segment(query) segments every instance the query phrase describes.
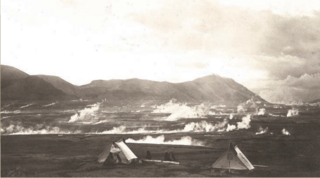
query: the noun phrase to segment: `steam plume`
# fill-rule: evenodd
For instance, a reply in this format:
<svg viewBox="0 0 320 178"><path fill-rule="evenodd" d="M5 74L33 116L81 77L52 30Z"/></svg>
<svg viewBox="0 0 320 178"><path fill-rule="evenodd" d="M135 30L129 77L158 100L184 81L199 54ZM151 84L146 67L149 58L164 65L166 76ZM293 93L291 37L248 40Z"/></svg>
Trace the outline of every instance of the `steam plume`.
<svg viewBox="0 0 320 178"><path fill-rule="evenodd" d="M128 130L126 126L120 125L122 126L117 127L113 127L113 129L104 131L102 132L91 132L88 134L138 134L147 133L151 134L164 133L173 133L180 132L176 130L172 131L157 129L159 130L146 130L145 127L140 128L136 130Z"/></svg>
<svg viewBox="0 0 320 178"><path fill-rule="evenodd" d="M228 124L226 131L228 132L236 129L236 126L234 125L230 125Z"/></svg>
<svg viewBox="0 0 320 178"><path fill-rule="evenodd" d="M299 110L294 108L293 108L289 110L288 109L287 117L291 117L299 115Z"/></svg>
<svg viewBox="0 0 320 178"><path fill-rule="evenodd" d="M21 112L20 110L11 111L3 110L5 111L1 111L1 113L8 114L8 113L12 113L17 114Z"/></svg>
<svg viewBox="0 0 320 178"><path fill-rule="evenodd" d="M278 117L286 117L282 115L278 115L270 113L269 113L269 116Z"/></svg>
<svg viewBox="0 0 320 178"><path fill-rule="evenodd" d="M226 130L227 132L232 131L236 129L238 130L243 129L247 129L251 127L250 125L251 119L251 115L247 115L243 117L241 122L237 122L237 126L233 125L229 125L228 123Z"/></svg>
<svg viewBox="0 0 320 178"><path fill-rule="evenodd" d="M89 108L86 108L73 115L68 122L71 123L71 122L82 121L89 120L91 121L93 119L97 119L97 118L94 114L95 112L99 110L100 103L98 103L93 105Z"/></svg>
<svg viewBox="0 0 320 178"><path fill-rule="evenodd" d="M140 143L157 144L162 144L179 145L189 145L200 146L204 146L204 142L197 140L193 139L189 136L185 136L178 140L173 140L165 141L165 136L163 135L161 135L157 137L153 138L154 137L147 135L149 136L144 137L144 138L139 140L135 140L130 138L126 140L126 142L131 143Z"/></svg>
<svg viewBox="0 0 320 178"><path fill-rule="evenodd" d="M95 125L108 122L109 121L104 120L100 120L102 121L99 121L91 124L94 125Z"/></svg>
<svg viewBox="0 0 320 178"><path fill-rule="evenodd" d="M22 126L21 123L16 124L18 125L11 124L7 127L5 128L1 128L1 133L5 134L14 135L24 135L43 134L70 134L70 131L64 131L62 130L58 127L45 126L42 124L37 124L36 126L27 128Z"/></svg>
<svg viewBox="0 0 320 178"><path fill-rule="evenodd" d="M28 107L32 105L34 105L34 103L31 103L20 107L21 109L24 108Z"/></svg>
<svg viewBox="0 0 320 178"><path fill-rule="evenodd" d="M282 134L285 135L290 135L290 134L284 127L282 130Z"/></svg>
<svg viewBox="0 0 320 178"><path fill-rule="evenodd" d="M242 122L237 122L237 128L240 129L247 129L251 127L250 125L251 119L251 115L248 115L242 118Z"/></svg>
<svg viewBox="0 0 320 178"><path fill-rule="evenodd" d="M258 132L256 132L256 135L263 134L267 132L268 131L268 127L267 127L264 129L260 126L258 130Z"/></svg>
<svg viewBox="0 0 320 178"><path fill-rule="evenodd" d="M12 103L8 104L2 107L3 108L9 107L10 106L14 104L15 103Z"/></svg>
<svg viewBox="0 0 320 178"><path fill-rule="evenodd" d="M191 122L185 125L186 126L182 129L172 130L164 130L160 129L156 130L146 130L145 127L140 128L136 130L128 130L125 126L113 127L113 129L100 132L90 133L93 134L130 134L145 133L154 134L171 133L192 132L215 132L213 131L220 132L226 131L228 132L234 130L246 129L250 128L250 126L251 118L250 120L251 115L248 115L243 117L241 122L237 122L237 126L228 124L228 120L226 119L221 122L215 123L217 124L208 123L207 121L195 122Z"/></svg>
<svg viewBox="0 0 320 178"><path fill-rule="evenodd" d="M43 105L43 107L53 106L54 105L58 103L56 102L52 103L46 105Z"/></svg>
<svg viewBox="0 0 320 178"><path fill-rule="evenodd" d="M245 110L242 104L241 104L237 106L237 113L245 113Z"/></svg>
<svg viewBox="0 0 320 178"><path fill-rule="evenodd" d="M218 122L218 123L214 125L205 121L197 122L192 122L186 125L185 126L183 130L185 132L209 132L216 131L220 129L224 128L227 123L227 120L222 121L224 122Z"/></svg>
<svg viewBox="0 0 320 178"><path fill-rule="evenodd" d="M266 115L266 109L264 108L260 108L257 114L258 115Z"/></svg>
<svg viewBox="0 0 320 178"><path fill-rule="evenodd" d="M172 114L165 119L169 121L174 121L179 119L182 118L189 118L202 117L206 115L208 115L210 107L210 106L204 104L193 106L191 107L184 103L177 103L175 100L171 100L167 103L159 106L155 106L156 109L152 112L155 113L170 113Z"/></svg>

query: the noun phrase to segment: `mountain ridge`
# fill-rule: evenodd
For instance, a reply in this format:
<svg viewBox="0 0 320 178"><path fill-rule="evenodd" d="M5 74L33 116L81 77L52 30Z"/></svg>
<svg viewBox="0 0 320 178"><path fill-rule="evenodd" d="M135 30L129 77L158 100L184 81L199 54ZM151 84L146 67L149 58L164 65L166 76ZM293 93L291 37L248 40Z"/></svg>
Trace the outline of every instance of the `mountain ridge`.
<svg viewBox="0 0 320 178"><path fill-rule="evenodd" d="M164 81L160 82L156 81L139 79L135 78L124 80L115 79L109 80L94 80L87 84L79 86L74 85L57 76L43 75L29 75L25 78L21 77L18 82L9 85L3 88L1 93L2 99L19 99L23 100L28 99L57 99L57 100L70 98L97 99L106 99L121 100L125 99L142 100L168 100L174 98L181 101L237 101L242 102L247 100L256 95L245 87L231 79L222 77L218 75L213 74L185 82L177 83L172 83ZM1 80L7 80L6 77L1 76ZM260 101L264 101L263 99L259 97Z"/></svg>

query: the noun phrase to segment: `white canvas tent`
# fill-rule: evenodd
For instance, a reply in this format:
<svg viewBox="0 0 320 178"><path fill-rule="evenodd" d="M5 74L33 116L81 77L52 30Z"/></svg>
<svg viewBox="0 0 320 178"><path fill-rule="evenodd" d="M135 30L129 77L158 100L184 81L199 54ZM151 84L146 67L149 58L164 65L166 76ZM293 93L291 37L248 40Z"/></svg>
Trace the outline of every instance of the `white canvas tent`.
<svg viewBox="0 0 320 178"><path fill-rule="evenodd" d="M237 146L233 147L233 146L230 142L228 150L224 153L222 155L212 166L212 168L224 169L235 170L253 170L254 168L250 162L240 150Z"/></svg>
<svg viewBox="0 0 320 178"><path fill-rule="evenodd" d="M109 160L111 160L111 162L117 163L122 162L120 163L128 164L132 162L132 160L137 159L137 157L131 150L122 140L119 141L115 142L112 144L108 144L105 149L98 157L98 162L100 163L104 163Z"/></svg>
<svg viewBox="0 0 320 178"><path fill-rule="evenodd" d="M108 157L109 155L114 156L115 156L121 152L121 150L120 149L115 147L114 144L108 144L104 150L98 157L98 162L101 163L105 162L105 161Z"/></svg>
<svg viewBox="0 0 320 178"><path fill-rule="evenodd" d="M125 157L127 161L131 162L129 161L133 160L138 158L137 157L131 150L123 141L124 140L119 140L121 141L115 142L115 143L121 151L119 155L120 155L121 159L123 158L121 157Z"/></svg>

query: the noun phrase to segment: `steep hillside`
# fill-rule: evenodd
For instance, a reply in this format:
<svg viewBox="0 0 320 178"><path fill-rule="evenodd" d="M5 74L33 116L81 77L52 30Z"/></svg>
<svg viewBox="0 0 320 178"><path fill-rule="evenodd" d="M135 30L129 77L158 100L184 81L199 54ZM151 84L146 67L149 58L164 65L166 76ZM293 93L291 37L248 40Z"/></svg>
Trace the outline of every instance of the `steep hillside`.
<svg viewBox="0 0 320 178"><path fill-rule="evenodd" d="M69 97L62 91L57 89L49 83L42 79L36 76L29 76L5 88L1 91L1 99L4 100L48 100L65 99Z"/></svg>
<svg viewBox="0 0 320 178"><path fill-rule="evenodd" d="M181 83L176 85L179 90L180 91L184 93L191 98L195 100L226 101L243 101L247 100L253 96L254 94L250 91L241 85L237 83L231 79L225 78L215 75L211 75L201 78L197 79L193 81Z"/></svg>
<svg viewBox="0 0 320 178"><path fill-rule="evenodd" d="M55 76L43 75L36 75L52 85L56 88L64 92L65 94L73 96L77 96L77 87L68 82L64 80L59 77Z"/></svg>
<svg viewBox="0 0 320 178"><path fill-rule="evenodd" d="M10 66L2 65L1 66L1 89L3 89L16 82L29 76L28 74L20 70Z"/></svg>

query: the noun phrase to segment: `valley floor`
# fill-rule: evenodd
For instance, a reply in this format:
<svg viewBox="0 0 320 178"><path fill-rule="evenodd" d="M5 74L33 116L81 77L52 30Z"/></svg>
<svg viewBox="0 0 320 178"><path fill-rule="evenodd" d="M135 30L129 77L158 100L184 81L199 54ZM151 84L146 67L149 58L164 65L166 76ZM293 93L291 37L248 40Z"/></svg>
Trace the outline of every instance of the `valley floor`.
<svg viewBox="0 0 320 178"><path fill-rule="evenodd" d="M145 177L177 177L242 176L287 176L320 177L319 164L320 156L319 151L320 139L294 138L290 136L265 136L241 138L237 137L235 133L227 136L212 136L210 139L210 147L194 146L163 145L147 144L138 144L128 143L128 145L139 158L145 158L147 150L151 152L153 159L159 159L163 160L164 152L172 151L181 165L158 163L146 163L131 165L123 165L107 166L97 163L97 157L103 150L108 143L122 138L135 137L134 135L66 135L62 136L54 135L35 135L5 136L1 136L1 176L23 177L27 176L38 177ZM226 149L230 140L238 146L256 168L253 172L238 172L230 174L228 172L212 171L211 166ZM191 134L193 138L204 138L202 134ZM169 140L174 135L166 135Z"/></svg>
<svg viewBox="0 0 320 178"><path fill-rule="evenodd" d="M290 106L275 107L271 106L264 106L268 114L264 116L252 115L251 119L244 114L218 114L218 109L215 114L203 116L195 116L168 121L166 118L180 114L185 114L181 110L198 111L206 105L189 106L178 103L170 103L164 106L173 107L171 115L166 112L154 113L154 102L146 106L140 103L124 107L116 106L112 103L104 102L98 106L95 101L70 101L66 102L50 102L2 103L1 114L1 177L8 177L162 177L209 177L213 176L254 177L320 177L320 107L303 106L299 107L299 116L286 117ZM131 165L104 166L97 162L97 157L105 148L107 144L124 138L133 140L139 143L126 143L140 159L146 158L146 152L150 151L153 159L163 160L165 152L172 151L180 164L146 163ZM213 171L210 166L228 149L229 141L238 147L250 161L255 168L253 172L227 172ZM187 138L189 144L181 145L147 144L143 142L147 137L156 141L154 143L169 143L173 141L184 142L183 138ZM236 105L220 108L222 113L230 110L237 111ZM239 129L239 123L245 124L245 128ZM234 130L228 130L229 125L234 125ZM74 122L69 122L73 119L79 119ZM284 130L290 133L284 135ZM267 132L259 134L262 130Z"/></svg>

